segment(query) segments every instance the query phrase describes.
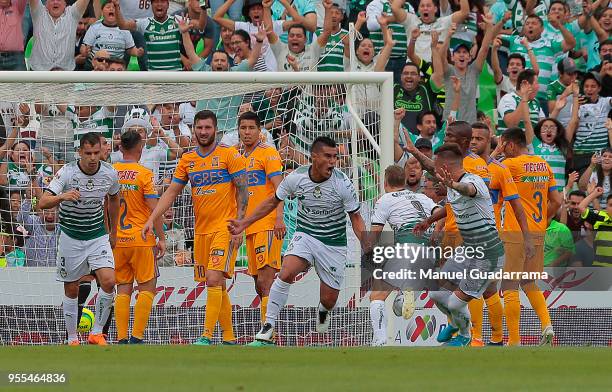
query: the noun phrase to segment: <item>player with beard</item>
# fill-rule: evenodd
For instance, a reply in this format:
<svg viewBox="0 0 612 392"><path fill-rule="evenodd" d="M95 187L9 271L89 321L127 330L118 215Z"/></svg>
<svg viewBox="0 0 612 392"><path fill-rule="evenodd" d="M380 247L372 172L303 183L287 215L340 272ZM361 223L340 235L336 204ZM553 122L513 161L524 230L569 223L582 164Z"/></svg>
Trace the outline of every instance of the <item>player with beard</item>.
<svg viewBox="0 0 612 392"><path fill-rule="evenodd" d="M508 168L498 161L490 157L491 151L491 133L486 123L472 123L472 137L470 145L471 151L487 161L491 179L489 186L495 216L496 226L504 246L506 257L514 257L518 251L526 253L527 257L533 257L534 248L529 231L523 207L520 201L516 185ZM483 346L482 335L483 307L486 301L492 332L489 345L503 345L503 310L497 290L484 293L484 302L482 297L476 298L468 303L472 322L472 346ZM508 213L516 217L522 232L522 241L512 241L513 236L504 236L502 229L504 218Z"/></svg>
<svg viewBox="0 0 612 392"><path fill-rule="evenodd" d="M235 148L218 143L216 139L217 129L217 118L213 112L205 110L195 114L193 133L197 145L195 149L182 155L179 161L171 184L162 196L143 229L143 237L153 232L154 223L170 207L189 181L191 188L195 219L194 258L194 277L197 282L206 282L207 290L207 301L203 335L193 344L210 346L217 320L222 330L224 344L235 344L235 339L232 322L232 307L226 287L226 279L232 279L238 249L242 242L242 235L231 235L227 228L227 220L234 218L242 219L246 211L249 196L248 192L245 160Z"/></svg>
<svg viewBox="0 0 612 392"><path fill-rule="evenodd" d="M405 188L413 192L420 193L422 188L422 183L423 171L421 166L418 160L413 156L406 161L404 168L405 176Z"/></svg>

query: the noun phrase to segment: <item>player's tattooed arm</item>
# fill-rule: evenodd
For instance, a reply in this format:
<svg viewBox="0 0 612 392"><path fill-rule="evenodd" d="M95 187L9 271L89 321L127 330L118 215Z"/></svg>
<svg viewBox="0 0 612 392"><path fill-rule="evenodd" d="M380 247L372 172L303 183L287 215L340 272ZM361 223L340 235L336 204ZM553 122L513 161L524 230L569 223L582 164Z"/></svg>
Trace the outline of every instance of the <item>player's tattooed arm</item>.
<svg viewBox="0 0 612 392"><path fill-rule="evenodd" d="M233 178L233 182L236 188L236 194L235 194L237 206L237 219L243 219L245 215L248 204L248 200L249 196L248 189L247 177L246 173Z"/></svg>
<svg viewBox="0 0 612 392"><path fill-rule="evenodd" d="M428 157L423 153L416 148L405 129L403 129L406 145L404 148L407 152L415 157L419 162L423 168L433 176L436 181L439 180L435 176L435 170L434 161Z"/></svg>

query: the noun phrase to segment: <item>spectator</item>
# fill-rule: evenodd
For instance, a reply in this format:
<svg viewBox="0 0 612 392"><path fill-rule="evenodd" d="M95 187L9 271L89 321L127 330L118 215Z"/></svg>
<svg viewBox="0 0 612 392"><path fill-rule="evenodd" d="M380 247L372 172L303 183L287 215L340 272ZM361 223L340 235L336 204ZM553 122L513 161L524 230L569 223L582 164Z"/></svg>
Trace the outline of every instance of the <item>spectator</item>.
<svg viewBox="0 0 612 392"><path fill-rule="evenodd" d="M81 47L83 44L83 40L88 29L90 18L82 17L79 22L77 26L76 37L75 49L74 53L75 57L76 71L85 71L85 65L87 62L87 55L81 54Z"/></svg>
<svg viewBox="0 0 612 392"><path fill-rule="evenodd" d="M546 232L544 242L544 267L563 267L567 266L572 262L575 252L575 248L571 231L567 226L555 220L551 216Z"/></svg>
<svg viewBox="0 0 612 392"><path fill-rule="evenodd" d="M428 145L430 150L433 151L443 144L443 132L438 130L435 113L431 111L420 112L417 118L417 123L416 127L419 133L418 135L407 131L401 124L401 120L406 112L401 108L395 110L394 114L395 120L395 133L396 141L394 149L394 156L396 164L402 165L409 155L404 149L406 145L406 138L408 138L414 143L420 142L420 145L424 147ZM424 139L425 144L420 140Z"/></svg>
<svg viewBox="0 0 612 392"><path fill-rule="evenodd" d="M472 57L476 57L476 50L478 46L477 35L484 30L481 26L482 19L485 14L485 2L481 0L469 1L470 11L462 23L458 23L455 31L451 35L450 47L455 47L461 43L473 48L471 53ZM460 10L460 1L456 0L442 0L439 2L440 10L440 16L448 16ZM500 20L492 22L494 24ZM508 20L511 19L509 15Z"/></svg>
<svg viewBox="0 0 612 392"><path fill-rule="evenodd" d="M26 71L24 55L24 36L22 28L22 22L26 8L27 0L0 0L0 38L0 66L0 70L17 70Z"/></svg>
<svg viewBox="0 0 612 392"><path fill-rule="evenodd" d="M592 154L610 146L610 131L606 126L609 113L612 107L612 98L606 97L602 99L599 95L601 88L601 76L597 73L588 73L583 80L583 89L584 97L581 97L580 106L578 113L578 127L575 134L575 138L573 146L574 153L573 166L573 170L581 172L587 167L592 155Z"/></svg>
<svg viewBox="0 0 612 392"><path fill-rule="evenodd" d="M576 250L574 259L571 266L578 267L592 267L595 257L595 246L594 242L595 238L595 234L593 230L593 226L589 222L584 222L585 230L585 234L575 245Z"/></svg>
<svg viewBox="0 0 612 392"><path fill-rule="evenodd" d="M568 101L566 105L561 110L555 110L555 107L557 100L569 97L574 89L573 85L576 81L578 71L575 63L573 59L568 57L557 63L558 74L558 78L550 83L547 88L548 104L548 109L550 116L559 120L562 124L566 124L570 121L573 104Z"/></svg>
<svg viewBox="0 0 612 392"><path fill-rule="evenodd" d="M310 35L317 29L317 17L315 4L314 0L274 0L270 7L271 11L271 15L274 21L283 21L283 30L286 31L293 25L302 25L309 32L308 37L308 42L310 42ZM279 38L284 43L288 43L288 33L282 33Z"/></svg>
<svg viewBox="0 0 612 392"><path fill-rule="evenodd" d="M192 43L196 49L196 54L201 58L206 59L210 54L214 48L214 24L208 18L206 10L205 8L200 6L200 0L186 0L186 7L174 13L173 16L178 15L191 21L190 25L189 34ZM183 66L187 69L187 58L183 47L181 50ZM202 49L199 49L201 45Z"/></svg>
<svg viewBox="0 0 612 392"><path fill-rule="evenodd" d="M326 46L324 47L318 67L318 71L323 72L340 72L344 71L345 65L345 57L349 57L349 52L348 31L342 28L342 23L344 19L344 9L338 4L334 2L330 10L331 17L331 32ZM323 29L317 29L316 35L323 35Z"/></svg>
<svg viewBox="0 0 612 392"><path fill-rule="evenodd" d="M597 36L599 41L609 40L612 35L612 10L609 6L600 12L598 18L594 18L592 17L590 21Z"/></svg>
<svg viewBox="0 0 612 392"><path fill-rule="evenodd" d="M210 0L211 15L215 15L218 14L221 7L226 7L226 8L221 17L226 14L228 15L228 20L239 21L243 17L248 20L250 1L248 0L234 0L230 2L230 0ZM220 27L223 28L223 25L215 20L218 24L213 24L214 30L214 34L213 38L214 42L218 42L220 35ZM232 32L235 28L231 28Z"/></svg>
<svg viewBox="0 0 612 392"><path fill-rule="evenodd" d="M16 219L20 209L22 200L22 194L21 190L17 189L13 189L15 190L10 190L9 195L9 199L10 213L12 220L12 222L16 222Z"/></svg>
<svg viewBox="0 0 612 392"><path fill-rule="evenodd" d="M491 65L496 85L496 102L499 103L502 96L503 96L507 93L515 93L516 91L517 80L520 73L526 69L526 61L522 54L517 53L513 53L508 56L507 69L507 75L504 75L501 68L499 60L499 49L501 46L501 39L495 38L493 42L491 54ZM527 39L523 38L520 42L527 47L527 52L535 74L539 75L539 69L533 50L529 45Z"/></svg>
<svg viewBox="0 0 612 392"><path fill-rule="evenodd" d="M560 57L562 53L567 52L575 47L576 41L574 37L571 33L561 22L561 16L557 14L552 14L549 19L551 26L559 30L563 36L563 40L553 42L542 36L544 28L544 24L541 18L535 15L528 16L521 33L526 37L529 43L528 47L532 48L539 67L537 97L541 106L548 112L547 99L547 87L553 73L553 67L555 63L555 59ZM526 54L526 47L521 43L522 37L516 34L502 36L502 44L509 49L509 53L517 53ZM527 67L531 69L531 58L527 56Z"/></svg>
<svg viewBox="0 0 612 392"><path fill-rule="evenodd" d="M247 32L243 30L237 30L232 34L231 43L235 52L234 64L237 65L250 58L251 52L251 38ZM252 68L252 71L259 72L273 71L272 64L267 64L261 53L258 57L256 62Z"/></svg>
<svg viewBox="0 0 612 392"><path fill-rule="evenodd" d="M183 18L179 16L168 16L169 0L152 0L151 4L153 11L153 17L140 18L135 20L131 19L125 19L119 7L118 0L112 0L116 7L117 17L119 28L143 33L145 42L145 48L147 55L147 69L151 71L179 71L183 69L181 58L180 45L182 41L184 46L186 41L191 42L189 35L185 34L191 26L186 24Z"/></svg>
<svg viewBox="0 0 612 392"><path fill-rule="evenodd" d="M601 71L602 63L604 59L607 56L612 56L612 38L608 38L599 44L598 57L598 64L589 70L589 72L599 72Z"/></svg>
<svg viewBox="0 0 612 392"><path fill-rule="evenodd" d="M224 17L225 13L235 4L235 0L228 0L216 11L213 17L214 21L226 30L221 32L223 48L226 52L234 54L230 57L234 58L235 49L231 43L233 39L233 32L239 30L245 30L251 37L251 44L253 48L255 44L254 38L258 32L260 25L265 24L266 28L271 29L278 35L282 34L283 30L283 25L282 21L277 21L273 22L270 15L267 22L264 19L264 7L261 0L247 0L244 7L244 13L246 22L238 21L238 19L228 19ZM277 62L268 42L262 42L261 54L269 70L273 71L277 71ZM272 4L272 0L265 1L269 15L269 8Z"/></svg>
<svg viewBox="0 0 612 392"><path fill-rule="evenodd" d="M539 88L539 83L538 78L534 71L530 69L526 69L520 73L517 79L517 92L504 95L500 101L498 107L498 120L497 133L500 134L507 128L517 126L524 129L525 125L524 119L528 117L532 126L535 127L540 119L545 117L539 102L536 98Z"/></svg>
<svg viewBox="0 0 612 392"><path fill-rule="evenodd" d="M527 144L531 153L541 157L548 162L553 172L559 190L562 191L566 184L566 171L565 169L571 142L566 131L561 122L553 118L545 118L538 122L535 128L527 127L526 134Z"/></svg>
<svg viewBox="0 0 612 392"><path fill-rule="evenodd" d="M30 147L26 142L20 141L13 145L9 154L9 160L0 163L0 185L9 187L9 189L20 190L24 190L28 188L31 182L30 177L34 176L38 173L37 168L34 163L34 159Z"/></svg>
<svg viewBox="0 0 612 392"><path fill-rule="evenodd" d="M114 72L121 71L125 71L126 69L125 59L122 57L118 57L112 58L112 56L109 60L108 71L112 71ZM112 116L117 119L121 119L122 118L121 114L117 114L119 115ZM121 127L114 127L115 129Z"/></svg>
<svg viewBox="0 0 612 392"><path fill-rule="evenodd" d="M47 0L44 6L41 0L29 0L33 23L33 34L35 38L29 63L32 69L36 71L47 71L55 69L74 70L76 66L74 52L76 41L76 31L80 20L89 5L90 0L79 0L73 5L67 7L66 0Z"/></svg>
<svg viewBox="0 0 612 392"><path fill-rule="evenodd" d="M153 13L152 9L151 0L119 0L122 14L124 18L135 20L145 18L153 17ZM131 31L131 34L136 47L145 48L145 41L144 36L141 32L135 31ZM138 58L138 66L141 71L147 71L147 54L145 49L145 53L143 56ZM126 57L126 62L129 61Z"/></svg>
<svg viewBox="0 0 612 392"><path fill-rule="evenodd" d="M381 53L385 44L385 33L380 22L383 21L386 27L388 19L384 16L391 14L391 7L390 0L373 0L367 6L365 13L359 12L355 29L360 30L363 23L367 22L367 28L369 32L369 38L372 42L374 51L372 57L377 53ZM387 27L391 30L393 43L388 63L384 69L394 73L394 83L399 83L403 66L406 62L406 48L408 44L406 30L404 26L400 23L394 22L389 22ZM407 13L414 14L414 10L409 2L405 2L403 6Z"/></svg>
<svg viewBox="0 0 612 392"><path fill-rule="evenodd" d="M588 207L591 202L601 197L604 193L603 187L597 187L580 203L579 208L582 214L582 218L587 222L592 225L595 232L595 238L594 242L595 256L593 266L609 267L612 266L612 194L607 194L605 209L599 210L593 210Z"/></svg>
<svg viewBox="0 0 612 392"><path fill-rule="evenodd" d="M90 26L85 35L81 49L81 54L87 56L86 70L91 70L92 66L91 61L95 52L103 49L107 51L110 57L123 58L127 52L129 55L139 57L144 54L144 48L136 48L131 34L126 30L120 30L117 24L116 10L113 2L109 0L100 0L102 8L102 19Z"/></svg>
<svg viewBox="0 0 612 392"><path fill-rule="evenodd" d="M595 202L602 207L605 203L605 198L611 193L612 189L611 185L612 181L612 148L607 148L601 153L597 153L593 154L590 164L580 178L578 186L582 191L586 191L590 187L600 187L604 190L603 195Z"/></svg>
<svg viewBox="0 0 612 392"><path fill-rule="evenodd" d="M427 36L435 31L439 34L437 37L444 41L452 23L460 24L468 17L470 9L468 0L460 0L460 10L448 16L437 18L438 8L434 0L420 0L418 7L418 15L406 12L404 8L405 0L394 0L391 6L393 15L396 22L403 24L406 30L407 35L410 36L413 29L419 28L421 34L416 42L416 54L421 58L427 61L431 61L432 57L431 48L431 43Z"/></svg>
<svg viewBox="0 0 612 392"><path fill-rule="evenodd" d="M1 247L0 254L0 267L20 267L25 266L26 257L22 249L23 245L23 237L18 228L14 225L4 225L8 227L0 233L0 243Z"/></svg>
<svg viewBox="0 0 612 392"><path fill-rule="evenodd" d="M60 227L57 223L57 208L32 213L32 202L27 198L23 200L17 219L17 222L23 225L28 234L25 240L25 257L27 266L44 267L51 267L56 265L57 242L60 234Z"/></svg>
<svg viewBox="0 0 612 392"><path fill-rule="evenodd" d="M235 146L238 148L240 145L240 141L239 134L238 130L234 130L226 133L221 140L221 144L222 143L229 146ZM260 140L263 144L267 145L276 149L276 145L274 144L274 140L272 136L262 123L262 126L260 134ZM254 112L251 103L246 103L241 105L237 114L239 118L243 113L250 112Z"/></svg>
<svg viewBox="0 0 612 392"><path fill-rule="evenodd" d="M234 30L233 28L229 28L222 26L219 40L216 44L214 51L225 51L230 59L230 63L233 67L233 61L235 54L231 42L231 40ZM263 52L267 57L268 53L275 63L276 61L271 50L267 49L269 50ZM212 61L212 51L205 62L210 65Z"/></svg>
<svg viewBox="0 0 612 392"><path fill-rule="evenodd" d="M584 13L572 21L570 21L571 15L565 1L561 0L552 0L548 8L547 18L543 19L544 29L541 36L551 42L560 42L564 40L564 34L557 26L561 25L562 26L569 31L572 36L577 37L582 30L590 31L589 17ZM575 50L573 46L570 50Z"/></svg>
<svg viewBox="0 0 612 392"><path fill-rule="evenodd" d="M164 233L166 241L166 252L160 261L160 266L165 267L171 267L171 266L187 264L185 261L186 246L185 241L185 232L182 226L175 221L174 216L174 208L170 208L164 213L163 217Z"/></svg>
<svg viewBox="0 0 612 392"><path fill-rule="evenodd" d="M560 217L559 221L567 226L572 233L574 243L578 242L583 236L583 231L585 231L584 222L581 218L581 213L578 207L579 205L586 196L585 192L579 190L575 190L570 192L567 196L560 212Z"/></svg>
<svg viewBox="0 0 612 392"><path fill-rule="evenodd" d="M110 53L106 50L99 50L95 52L91 60L93 71L107 71L109 66L110 58Z"/></svg>

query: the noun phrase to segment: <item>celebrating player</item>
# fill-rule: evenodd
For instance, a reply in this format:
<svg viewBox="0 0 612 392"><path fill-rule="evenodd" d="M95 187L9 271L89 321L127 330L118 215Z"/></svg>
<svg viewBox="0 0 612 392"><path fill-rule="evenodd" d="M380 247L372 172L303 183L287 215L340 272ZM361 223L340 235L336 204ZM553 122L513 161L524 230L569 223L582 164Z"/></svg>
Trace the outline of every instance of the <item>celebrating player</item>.
<svg viewBox="0 0 612 392"><path fill-rule="evenodd" d="M376 203L373 215L371 232L375 237L379 236L387 221L395 233L395 243L416 244L425 245L431 232L426 232L426 236L417 236L412 233L415 225L431 215L435 209L441 208L425 195L405 189L405 176L404 169L396 164L386 168L384 186L386 192ZM394 288L395 284L378 279L374 279L373 287L370 297L370 316L374 334L371 346L381 346L386 344L386 333L385 300ZM410 290L404 290L402 316L407 319L411 317L414 310L414 293ZM373 244L376 240L372 237L367 244ZM366 253L371 249L364 249Z"/></svg>
<svg viewBox="0 0 612 392"><path fill-rule="evenodd" d="M313 266L321 281L317 323L317 332L325 332L329 326L330 320L329 313L335 306L343 280L347 249L346 226L346 213L348 213L354 231L358 239L362 242L362 234L365 229L364 221L359 213L359 203L355 189L346 175L335 167L338 159L338 148L336 142L328 137L317 137L311 145L311 154L312 164L298 168L283 180L273 196L264 201L248 216L243 219L233 219L229 221L229 228L234 235L238 235L251 225L272 212L281 201L289 197L296 197L298 201L298 215L297 228L293 238L284 255L282 267L271 288L265 323L255 337L254 345L266 345L273 344L274 330L279 313L286 303L291 285L297 275Z"/></svg>
<svg viewBox="0 0 612 392"><path fill-rule="evenodd" d="M199 345L210 345L214 330L218 320L222 331L224 344L235 344L235 339L232 322L232 309L230 299L226 289L226 279L233 277L234 265L238 249L242 242L242 235L231 235L227 227L227 220L234 218L242 219L247 208L248 200L247 178L245 168L245 160L235 148L220 144L216 142L217 124L217 117L212 111L204 110L195 114L193 132L197 146L194 150L182 155L177 166L171 185L162 196L143 229L143 237L153 230L154 223L169 208L188 182L191 187L195 218L194 259L194 279L199 282L207 281L207 302L203 334L194 344Z"/></svg>
<svg viewBox="0 0 612 392"><path fill-rule="evenodd" d="M504 267L504 272L543 272L544 254L544 239L548 223L548 216L554 216L561 204L561 197L558 191L553 173L547 162L538 156L528 154L525 134L522 129L514 127L506 129L502 134L501 148L506 158L503 162L510 172L517 186L520 199L526 213L527 223L534 243L535 253L534 257L526 257L523 246L518 245L513 247L513 253L508 255L508 262ZM545 299L541 291L533 280L508 280L501 283L504 291L504 302L509 336L508 345L520 345L519 323L520 319L520 301L518 291L519 285L523 289L540 320L542 329L541 345L552 344L554 333ZM506 215L504 223L504 236L518 233L521 229L513 215Z"/></svg>
<svg viewBox="0 0 612 392"><path fill-rule="evenodd" d="M165 240L161 217L155 220L155 233L158 238L157 246L152 233L145 237L141 236L142 227L157 204L158 198L154 185L154 175L152 171L139 164L144 144L139 131L129 130L122 134L120 148L123 155L123 160L113 165L117 171L121 189L120 210L121 210L117 238L118 242L113 252L116 263L115 278L117 285L117 294L115 308L115 314L117 329L117 339L119 344L137 344L142 343L156 291L156 282L159 274L155 258L161 258L165 250ZM134 310L134 322L132 334L128 342L128 331L131 297L134 279L138 284L139 292ZM154 255L154 246L158 250Z"/></svg>
<svg viewBox="0 0 612 392"><path fill-rule="evenodd" d="M444 282L438 291L428 293L439 309L449 317L451 322L438 336L438 341L448 341L448 346L466 346L470 344L470 314L468 310L468 302L483 295L484 291L492 292L497 290L497 285L481 274L495 271L503 267L503 246L499 238L495 225L495 220L488 188L482 178L470 173L466 173L463 167L463 153L455 143L446 143L435 152L435 161L436 176L448 189L447 200L455 216L457 225L463 241L463 247L473 249L473 257L468 257L468 251L463 252L463 261L459 253L447 260L442 268L442 272L469 271L477 271L476 277L469 273L462 279L450 279ZM451 339L453 332L458 332L457 336Z"/></svg>
<svg viewBox="0 0 612 392"><path fill-rule="evenodd" d="M283 239L286 230L283 221L283 206L280 202L278 207L268 215L259 220L246 229L247 252L249 273L255 279L255 289L261 300L260 308L262 324L264 323L270 288L275 276L280 268ZM282 168L280 156L276 149L264 144L260 139L261 125L260 120L254 112L249 111L240 115L238 119L238 128L241 145L244 149L243 154L247 163L247 171L249 195L247 214L251 214L259 204L268 198L273 196L282 179Z"/></svg>
<svg viewBox="0 0 612 392"><path fill-rule="evenodd" d="M61 232L58 242L57 267L57 279L64 282L63 310L69 345L78 345L77 329L78 297L78 280L93 270L102 289L97 294L94 326L88 338L89 344L106 345L106 340L102 333L102 329L108 318L114 297L115 276L112 249L116 245L119 204L119 185L117 173L110 164L101 161L101 144L99 134L91 132L81 137L79 152L80 159L63 166L53 179L39 201L39 207L43 210L59 206L59 220ZM107 194L110 208L110 236L107 232L104 223L104 210L103 205Z"/></svg>

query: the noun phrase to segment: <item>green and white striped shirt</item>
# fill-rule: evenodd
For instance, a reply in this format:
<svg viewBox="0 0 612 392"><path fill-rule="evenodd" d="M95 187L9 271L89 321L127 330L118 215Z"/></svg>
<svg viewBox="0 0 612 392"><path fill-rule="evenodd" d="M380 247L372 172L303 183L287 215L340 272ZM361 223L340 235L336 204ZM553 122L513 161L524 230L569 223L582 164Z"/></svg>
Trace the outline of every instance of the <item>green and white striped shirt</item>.
<svg viewBox="0 0 612 392"><path fill-rule="evenodd" d="M149 70L156 71L164 70L167 71L179 71L184 68L181 62L180 47L182 39L177 19L181 16L173 16L168 18L163 22L159 22L152 17L139 19L136 20L137 30L144 34L147 57L147 65Z"/></svg>
<svg viewBox="0 0 612 392"><path fill-rule="evenodd" d="M543 142L539 138L534 138L530 147L531 153L544 159L550 166L557 184L560 190L564 188L566 184L565 171L566 158L563 155L560 149L554 145L549 145Z"/></svg>
<svg viewBox="0 0 612 392"><path fill-rule="evenodd" d="M612 98L606 97L600 97L596 103L589 103L580 106L579 113L579 123L575 138L574 148L574 152L580 154L589 154L601 150L610 146L610 142L606 126L606 122L609 112L612 108L611 103Z"/></svg>
<svg viewBox="0 0 612 392"><path fill-rule="evenodd" d="M346 232L347 228L346 214L358 211L360 207L356 191L348 177L338 169L334 168L330 178L320 183L312 182L309 172L311 165L300 167L286 177L280 184L276 191L276 196L280 201L292 197L298 199L296 234L301 232L309 235L330 246L346 246L347 242Z"/></svg>
<svg viewBox="0 0 612 392"><path fill-rule="evenodd" d="M376 53L380 53L384 45L383 35L376 17L381 15L383 13L390 15L392 14L391 8L389 0L373 0L367 7L367 16L368 14L367 27L370 32L369 38L370 38L374 46ZM406 57L406 52L408 44L408 40L407 33L404 26L399 23L390 23L389 26L392 32L392 38L396 43L393 48L391 53L390 58L402 58ZM404 6L406 12L414 14L414 10L409 2L406 2Z"/></svg>
<svg viewBox="0 0 612 392"><path fill-rule="evenodd" d="M520 96L513 92L503 96L498 105L498 122L497 131L499 135L508 127L504 121L504 117L506 114L514 112L518 106L521 100ZM540 119L544 118L544 114L537 99L533 99L528 102L530 113L530 117L533 128L536 126ZM524 124L522 120L518 123L518 127L524 129Z"/></svg>
<svg viewBox="0 0 612 392"><path fill-rule="evenodd" d="M340 29L336 34L330 35L326 45L323 49L320 58L317 70L325 72L344 72L344 44L341 39L349 32L344 29ZM323 32L320 28L316 33L318 37Z"/></svg>

